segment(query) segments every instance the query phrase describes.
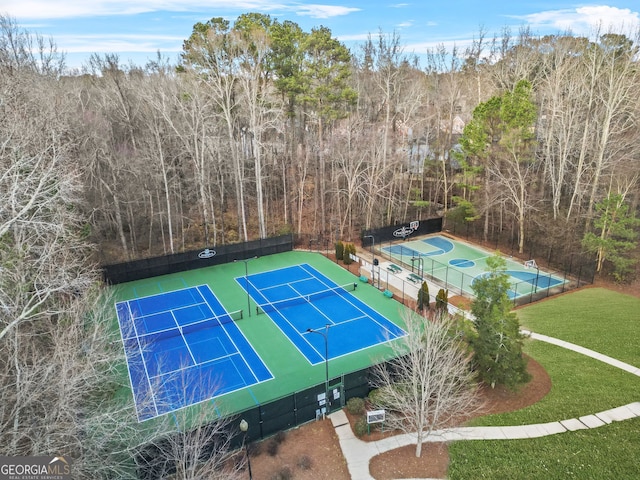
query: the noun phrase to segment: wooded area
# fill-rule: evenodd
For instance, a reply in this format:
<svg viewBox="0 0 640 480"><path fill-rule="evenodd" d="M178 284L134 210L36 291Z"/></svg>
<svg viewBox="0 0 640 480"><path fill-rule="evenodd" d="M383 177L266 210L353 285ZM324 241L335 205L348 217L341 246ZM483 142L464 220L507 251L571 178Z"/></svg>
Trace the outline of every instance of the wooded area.
<svg viewBox="0 0 640 480"><path fill-rule="evenodd" d="M638 39L612 33L595 34L596 41L565 35L536 38L526 31L489 40L480 31L473 47L463 50L434 49L421 67L416 57L403 51L399 36L379 33L351 52L322 26L305 33L294 23L252 13L241 16L233 25L219 17L195 26L185 42L180 65L172 65L162 56L144 66L121 64L116 55L92 56L83 75L65 75L63 56L44 40L39 51L28 51L35 40L3 18L3 64L5 120L14 117L9 127L20 132L8 138L29 143L35 155L53 148L77 186L84 233L97 246L101 263L181 251L190 246L210 246L286 233L335 234L351 242L360 230L438 213L480 223L486 235L493 230L514 232L521 251L528 235L573 242L577 246L593 220L596 204L610 195L620 195L633 213L638 208ZM38 145L25 128L50 111L54 118L47 122L47 143ZM33 103L35 110L15 120L14 102L22 109ZM48 170L40 165L34 182Z"/></svg>
<svg viewBox="0 0 640 480"><path fill-rule="evenodd" d="M470 49L434 48L420 65L416 57L404 51L398 35L377 33L351 52L323 26L306 32L293 22L280 22L262 14L245 14L232 24L220 17L194 26L176 66L160 55L146 66L123 64L116 54L93 55L83 72L68 72L54 42L21 30L12 19L0 16L0 377L1 386L0 445L7 455L71 452L85 460L87 472L96 465L112 465L115 472L130 453L86 434L95 429L93 412L104 412L99 431L117 431L132 410L105 410L105 402L119 386L111 383L122 356L109 331L110 313L102 322L96 302L99 281L97 265L290 233L320 235L354 242L361 230L442 214L446 222L479 225L485 236L502 231L515 238L520 252L530 237L582 249L582 241L601 267L610 258L625 277L637 238L636 214L639 204L640 102L639 37L596 31L591 39L564 34L538 38L526 30L489 40L481 30Z"/></svg>

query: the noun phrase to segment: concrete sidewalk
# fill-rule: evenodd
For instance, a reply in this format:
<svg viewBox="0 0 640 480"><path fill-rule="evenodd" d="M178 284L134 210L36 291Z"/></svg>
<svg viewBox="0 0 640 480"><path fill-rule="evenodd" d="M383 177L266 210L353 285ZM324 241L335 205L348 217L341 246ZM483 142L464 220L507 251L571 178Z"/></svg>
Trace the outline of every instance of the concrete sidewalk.
<svg viewBox="0 0 640 480"><path fill-rule="evenodd" d="M540 424L515 426L477 427L461 427L434 431L425 442L442 442L466 440L506 440L535 438L578 430L596 428L618 421L640 417L640 401L600 412L575 418ZM329 415L337 435L352 480L374 480L369 471L369 463L371 458L382 453L407 445L416 443L415 435L403 434L372 442L365 442L355 437L344 411L340 410ZM640 369L602 354L568 342L531 332L525 332L535 339L558 345L599 360L640 377Z"/></svg>
<svg viewBox="0 0 640 480"><path fill-rule="evenodd" d="M378 288L382 291L386 289L393 288L400 299L406 298L416 300L421 284L409 281L408 277L413 271L396 265L389 261L381 260L378 267L375 267L370 263L360 257L358 261L360 265L359 274L363 274L370 279L374 276L376 285L368 284L374 288ZM425 277L429 290L430 303L435 303L437 293L441 287ZM469 318L469 312L463 310L449 303L447 308L452 315L458 314ZM395 265L397 270L393 271L389 270L390 265Z"/></svg>

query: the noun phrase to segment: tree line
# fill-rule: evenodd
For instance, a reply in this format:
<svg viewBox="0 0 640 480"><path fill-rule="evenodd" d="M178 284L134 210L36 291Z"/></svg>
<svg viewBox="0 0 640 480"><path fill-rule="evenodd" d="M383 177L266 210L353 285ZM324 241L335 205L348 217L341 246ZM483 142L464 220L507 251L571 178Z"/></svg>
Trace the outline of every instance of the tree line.
<svg viewBox="0 0 640 480"><path fill-rule="evenodd" d="M527 30L488 40L483 31L466 50L437 48L426 55L424 68L413 54L405 53L398 35L377 33L351 52L323 26L305 32L296 24L249 12L231 23L219 17L194 25L176 66L161 56L144 66L122 64L116 54L93 55L80 75L65 75L63 56L42 41L39 57L24 52L33 43L23 31L23 42L5 42L4 69L19 79L20 87L42 91L44 101L67 123L57 130L72 154L81 186L85 227L90 238L99 248L101 262L110 262L179 251L189 247L233 242L285 233L321 235L337 231L340 237L351 241L359 230L399 222L421 215L443 214L481 225L485 237L492 231L512 231L521 252L528 235L577 243L591 229L597 203L611 195L620 195L633 213L638 207L637 39L614 33L596 33L596 40L564 34L536 38ZM11 19L4 19L4 37L21 38Z"/></svg>

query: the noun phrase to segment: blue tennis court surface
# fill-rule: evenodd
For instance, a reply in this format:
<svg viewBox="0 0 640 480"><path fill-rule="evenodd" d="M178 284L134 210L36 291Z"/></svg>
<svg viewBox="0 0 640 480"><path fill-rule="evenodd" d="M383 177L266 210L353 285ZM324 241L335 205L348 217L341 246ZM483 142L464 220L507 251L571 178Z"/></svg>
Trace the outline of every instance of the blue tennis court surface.
<svg viewBox="0 0 640 480"><path fill-rule="evenodd" d="M248 293L257 305L256 312L267 314L272 320L312 365L325 361L325 350L328 345L328 358L332 359L358 351L405 335L405 331L350 293L357 288L356 282L341 287L308 264L302 264L237 278L236 280Z"/></svg>
<svg viewBox="0 0 640 480"><path fill-rule="evenodd" d="M273 378L271 373L234 322L241 316L241 312L227 312L207 285L203 285L116 303L116 309L125 351L139 422Z"/></svg>

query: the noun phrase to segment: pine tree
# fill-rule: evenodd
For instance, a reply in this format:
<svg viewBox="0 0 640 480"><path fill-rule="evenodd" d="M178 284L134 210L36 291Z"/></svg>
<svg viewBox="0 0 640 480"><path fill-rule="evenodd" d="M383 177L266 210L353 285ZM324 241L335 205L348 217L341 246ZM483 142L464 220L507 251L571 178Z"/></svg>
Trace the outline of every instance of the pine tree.
<svg viewBox="0 0 640 480"><path fill-rule="evenodd" d="M623 280L631 271L635 261L629 253L638 246L638 233L635 229L640 225L640 220L634 217L634 213L624 201L623 194L610 194L595 206L597 215L593 222L594 232L587 232L582 240L583 247L588 251L596 254L597 262L597 272L601 271L605 261L611 262L613 266L613 276L619 281Z"/></svg>
<svg viewBox="0 0 640 480"><path fill-rule="evenodd" d="M474 352L474 362L480 379L494 388L496 384L504 385L511 389L515 389L519 385L528 382L530 377L527 371L527 363L522 352L524 336L520 331L519 321L516 314L512 312L512 302L508 295L510 287L509 276L505 273L506 261L501 257L496 255L487 259L489 271L486 275L475 280L472 286L476 297L471 306L471 311L475 318L474 322L477 335L472 338L470 342Z"/></svg>
<svg viewBox="0 0 640 480"><path fill-rule="evenodd" d="M422 285L418 292L417 301L417 307L418 311L423 312L426 308L427 312L430 308L430 304L428 285L426 281L423 281Z"/></svg>
<svg viewBox="0 0 640 480"><path fill-rule="evenodd" d="M436 297L435 302L435 307L436 311L442 313L448 309L448 290L444 289L440 289Z"/></svg>

